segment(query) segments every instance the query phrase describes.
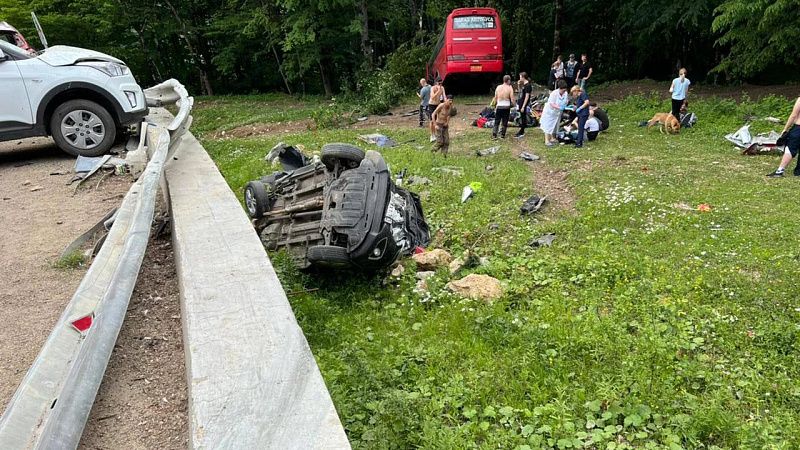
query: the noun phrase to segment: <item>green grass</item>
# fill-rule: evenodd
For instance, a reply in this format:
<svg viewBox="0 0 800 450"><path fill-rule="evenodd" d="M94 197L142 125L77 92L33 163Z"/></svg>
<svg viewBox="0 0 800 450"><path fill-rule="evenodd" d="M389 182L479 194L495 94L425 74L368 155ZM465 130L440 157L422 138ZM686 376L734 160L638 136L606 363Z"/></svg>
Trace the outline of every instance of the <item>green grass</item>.
<svg viewBox="0 0 800 450"><path fill-rule="evenodd" d="M795 243L800 212L795 206L798 180L764 178L778 164L777 156L744 157L721 137L742 125L744 115L787 117L790 102L770 97L757 104L714 99L692 101L699 125L673 137L635 126L658 111L668 111L668 102L634 96L608 106L613 127L582 151L568 147L544 149L538 132L530 132L523 145L540 155L550 170L565 170L576 199L575 211L547 211L540 217L522 218L518 205L533 192L531 171L524 162L511 156L512 142L503 142L501 154L477 159L473 151L492 145L485 130L472 129L454 138L449 159L429 153L426 132L412 128L380 129L403 145L382 152L395 173L401 169L433 179L422 202L437 245L456 254L473 245L479 255L489 257L490 264L475 271L499 278L507 289L503 299L490 305L458 298L442 289L450 277L442 270L430 281L430 295L416 295L413 269L394 282L365 276L313 276L297 272L283 254L272 257L287 292L319 287L319 291L290 297L354 448L598 448L798 448L800 431L800 302L795 282L800 250ZM355 135L373 130L327 130L252 139L204 140L204 144L237 195L246 182L270 171L262 157L278 141L303 144L310 153L333 141L356 143ZM226 103L226 115L209 126L196 114L196 129L226 128L225 116L244 122L257 102L244 98ZM473 180L483 182L483 190L465 204L459 202L461 188ZM527 243L546 231L558 234L552 247L533 249ZM465 176L458 178L431 170L442 165L462 166ZM753 131L782 127L756 120ZM215 108L200 102L204 115L215 117ZM701 202L711 205L710 213L696 210Z"/></svg>
<svg viewBox="0 0 800 450"><path fill-rule="evenodd" d="M84 256L79 249L60 258L53 263L53 267L60 269L76 269L83 266L86 261L85 260Z"/></svg>

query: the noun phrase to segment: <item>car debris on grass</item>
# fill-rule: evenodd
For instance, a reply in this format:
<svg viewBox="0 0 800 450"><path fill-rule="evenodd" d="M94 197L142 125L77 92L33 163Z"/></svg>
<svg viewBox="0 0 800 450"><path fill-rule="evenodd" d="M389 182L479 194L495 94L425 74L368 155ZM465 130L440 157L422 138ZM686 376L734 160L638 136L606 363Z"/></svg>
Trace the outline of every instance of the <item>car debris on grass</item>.
<svg viewBox="0 0 800 450"><path fill-rule="evenodd" d="M320 267L338 269L356 269L374 271L390 267L401 256L411 255L418 247L426 247L430 241L430 233L424 217L420 200L416 194L398 186L393 182L387 164L379 152L362 150L350 144L333 143L323 146L319 160L307 156L294 147L281 144L272 149L268 157L281 162L283 169L246 184L244 192L244 199L247 210L266 248L270 250L285 249L300 268Z"/></svg>

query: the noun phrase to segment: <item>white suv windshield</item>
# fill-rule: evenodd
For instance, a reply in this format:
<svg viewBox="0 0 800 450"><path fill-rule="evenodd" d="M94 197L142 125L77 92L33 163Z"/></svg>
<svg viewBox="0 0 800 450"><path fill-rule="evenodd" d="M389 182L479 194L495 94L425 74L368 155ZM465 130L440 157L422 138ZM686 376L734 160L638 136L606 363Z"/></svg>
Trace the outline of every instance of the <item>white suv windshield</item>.
<svg viewBox="0 0 800 450"><path fill-rule="evenodd" d="M9 55L17 59L28 59L32 56L26 52L15 45L9 43L4 40L0 40L0 50L7 55Z"/></svg>

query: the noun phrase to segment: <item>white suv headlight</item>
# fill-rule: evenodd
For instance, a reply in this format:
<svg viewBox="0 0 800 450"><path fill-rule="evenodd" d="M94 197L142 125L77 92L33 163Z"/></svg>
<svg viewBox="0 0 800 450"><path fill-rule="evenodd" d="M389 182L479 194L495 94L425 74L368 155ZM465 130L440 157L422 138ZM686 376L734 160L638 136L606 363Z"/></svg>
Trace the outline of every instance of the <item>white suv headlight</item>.
<svg viewBox="0 0 800 450"><path fill-rule="evenodd" d="M122 64L117 63L113 62L95 61L84 61L76 63L76 65L85 66L91 67L100 71L106 74L111 77L115 77L127 75L129 71L128 67Z"/></svg>

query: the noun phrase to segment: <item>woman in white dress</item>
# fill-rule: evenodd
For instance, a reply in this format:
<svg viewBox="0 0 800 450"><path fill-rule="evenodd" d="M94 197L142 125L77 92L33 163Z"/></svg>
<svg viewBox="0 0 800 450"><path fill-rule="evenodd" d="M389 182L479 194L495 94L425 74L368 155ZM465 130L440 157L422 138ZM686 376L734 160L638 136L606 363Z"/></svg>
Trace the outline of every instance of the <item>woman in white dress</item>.
<svg viewBox="0 0 800 450"><path fill-rule="evenodd" d="M556 82L556 88L551 93L547 103L544 107L540 121L540 127L544 133L545 137L545 145L549 147L556 145L557 141L554 137L561 118L562 112L568 103L567 86L566 81L562 79Z"/></svg>

